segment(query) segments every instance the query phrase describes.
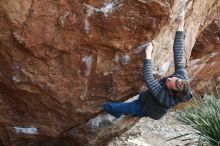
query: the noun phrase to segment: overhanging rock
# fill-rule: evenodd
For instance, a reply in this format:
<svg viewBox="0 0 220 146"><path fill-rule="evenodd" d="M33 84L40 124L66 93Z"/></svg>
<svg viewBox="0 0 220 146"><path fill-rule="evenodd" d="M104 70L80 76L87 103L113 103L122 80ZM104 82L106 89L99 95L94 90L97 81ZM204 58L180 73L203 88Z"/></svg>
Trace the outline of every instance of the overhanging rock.
<svg viewBox="0 0 220 146"><path fill-rule="evenodd" d="M107 139L102 138L101 134L105 133L109 140L121 132L130 128L131 125L137 121L137 118L125 117L116 121L109 125L100 128L91 135L89 133L93 130L87 126L95 116L95 123L98 121L97 118L102 117L102 104L108 100L123 101L137 94L140 88L143 84L142 69L144 57L144 53L140 46L144 45L147 42L152 41L155 48L153 53L154 73L158 78L173 72L173 59L172 48L173 40L176 28L175 24L178 8L177 1L173 0L135 0L77 0L73 1L67 0L61 0L57 1L51 0L0 0L0 7L0 127L0 137L2 145L33 145L61 145L65 146L74 144L85 145L107 143ZM214 13L220 4L220 0L187 0L186 7L185 32L185 59L187 65L198 34L212 21L208 16Z"/></svg>

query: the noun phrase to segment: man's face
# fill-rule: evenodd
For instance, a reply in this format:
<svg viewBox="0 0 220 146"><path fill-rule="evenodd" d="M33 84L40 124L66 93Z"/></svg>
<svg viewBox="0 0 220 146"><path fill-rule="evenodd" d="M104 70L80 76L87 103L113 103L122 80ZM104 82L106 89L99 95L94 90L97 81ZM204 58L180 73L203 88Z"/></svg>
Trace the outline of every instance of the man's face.
<svg viewBox="0 0 220 146"><path fill-rule="evenodd" d="M183 80L180 79L175 77L170 77L172 78L167 78L166 83L167 88L170 90L179 90L183 89Z"/></svg>

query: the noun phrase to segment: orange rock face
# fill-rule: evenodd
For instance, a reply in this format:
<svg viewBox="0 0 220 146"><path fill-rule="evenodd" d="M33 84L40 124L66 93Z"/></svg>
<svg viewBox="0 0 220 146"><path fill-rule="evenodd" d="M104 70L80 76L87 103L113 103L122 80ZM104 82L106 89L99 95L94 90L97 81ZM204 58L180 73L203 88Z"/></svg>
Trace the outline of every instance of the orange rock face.
<svg viewBox="0 0 220 146"><path fill-rule="evenodd" d="M208 87L211 88L219 89L220 87L220 76L219 78L220 70L220 65L219 67L220 61L220 55L219 57L220 49L220 17L217 17L199 36L195 45L192 51L191 59L190 64L189 70L191 77L192 81L191 79L192 86L194 90L202 91L203 89ZM219 13L220 15L220 10Z"/></svg>
<svg viewBox="0 0 220 146"><path fill-rule="evenodd" d="M134 118L124 118L119 121L112 119L104 114L97 116L102 110L102 104L108 100L124 100L137 94L143 83L142 70L144 55L141 45L152 40L155 48L153 56L154 64L154 74L159 76L166 75L173 70L172 45L176 28L175 23L178 7L176 1L172 0L163 1L157 0L148 1L144 0L113 0L56 0L16 0L0 0L0 7L0 127L0 145L35 145L103 145L118 133L123 132L138 120ZM200 0L188 1L185 8L187 13L185 26L186 34L185 58L188 63L190 55L202 23L207 20L206 16L210 15L220 4L218 0L204 0L201 4Z"/></svg>

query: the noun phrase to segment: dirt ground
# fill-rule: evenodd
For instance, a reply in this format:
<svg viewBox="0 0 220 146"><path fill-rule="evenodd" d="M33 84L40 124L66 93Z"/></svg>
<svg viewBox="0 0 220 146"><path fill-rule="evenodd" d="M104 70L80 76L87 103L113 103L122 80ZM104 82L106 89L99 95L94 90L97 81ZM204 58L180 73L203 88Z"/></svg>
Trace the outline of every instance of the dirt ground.
<svg viewBox="0 0 220 146"><path fill-rule="evenodd" d="M107 146L183 146L189 142L189 140L185 141L182 140L187 138L180 138L173 140L165 142L167 140L174 137L184 134L193 132L191 128L184 125L177 121L174 117L174 113L170 112L161 119L156 121L149 118L141 118L139 122L128 131L115 139ZM192 134L191 136L189 135L188 137L192 137Z"/></svg>

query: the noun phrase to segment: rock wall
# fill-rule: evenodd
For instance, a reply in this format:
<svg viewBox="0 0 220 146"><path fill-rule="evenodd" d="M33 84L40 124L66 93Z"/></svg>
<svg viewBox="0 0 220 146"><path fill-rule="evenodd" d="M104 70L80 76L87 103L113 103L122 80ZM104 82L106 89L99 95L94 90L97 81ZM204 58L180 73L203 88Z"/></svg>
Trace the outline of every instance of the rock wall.
<svg viewBox="0 0 220 146"><path fill-rule="evenodd" d="M220 51L220 7L217 12L218 16L198 37L192 52L190 60L189 72L191 80L191 85L193 88L195 90L203 92L205 88L215 89L220 90L220 76L219 78L220 70L220 55L219 57Z"/></svg>
<svg viewBox="0 0 220 146"><path fill-rule="evenodd" d="M152 41L155 48L153 55L154 67L154 73L158 78L173 71L172 46L176 28L175 21L178 9L178 1L170 0L95 0L17 0L0 0L0 6L0 120L0 144L5 145L64 145L105 145L113 137L129 128L129 127L139 119L126 117L116 121L107 115L103 114L97 116L102 110L101 105L108 100L125 100L132 96L137 94L143 84L142 69L144 56L142 44ZM198 35L212 20L208 16L214 13L220 4L219 0L204 0L201 4L201 0L188 0L186 5L185 42L185 60L188 65L192 49ZM107 140L102 136L108 136Z"/></svg>

